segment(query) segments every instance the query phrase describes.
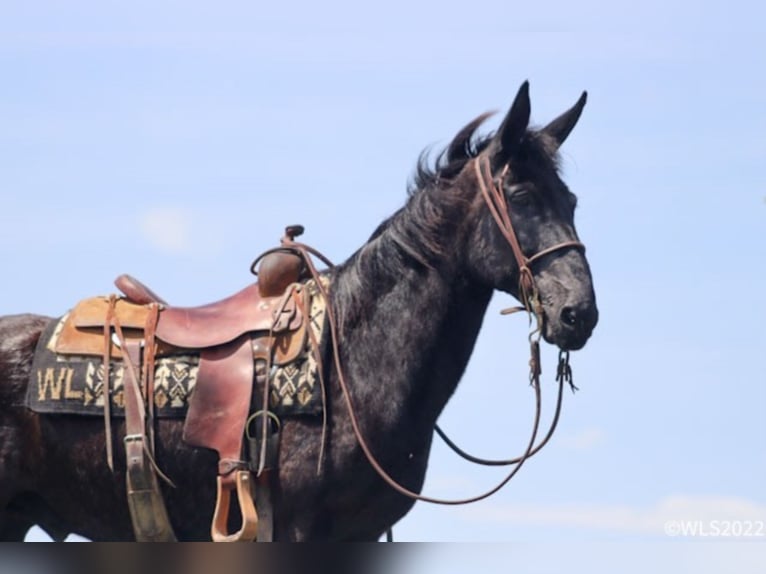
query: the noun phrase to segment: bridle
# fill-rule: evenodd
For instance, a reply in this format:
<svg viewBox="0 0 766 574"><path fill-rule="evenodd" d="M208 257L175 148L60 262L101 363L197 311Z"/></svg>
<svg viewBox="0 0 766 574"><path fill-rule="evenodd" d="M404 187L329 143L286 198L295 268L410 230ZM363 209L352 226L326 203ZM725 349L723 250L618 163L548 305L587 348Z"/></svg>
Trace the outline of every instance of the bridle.
<svg viewBox="0 0 766 574"><path fill-rule="evenodd" d="M509 163L505 164L496 183L492 176L489 159L482 155L474 159L474 168L482 195L491 213L501 232L510 246L519 269L519 296L526 309L538 313L542 310L530 306L539 305L539 300L533 275L530 268L531 264L545 256L562 249L575 248L585 251L585 245L576 240L570 240L558 243L543 249L531 256L524 255L512 223L506 197L503 188L503 181L509 171ZM543 316L539 314L538 321Z"/></svg>
<svg viewBox="0 0 766 574"><path fill-rule="evenodd" d="M496 465L517 465L496 486L481 494L463 499L442 499L425 496L406 488L390 476L371 451L361 431L347 382L343 372L340 355L338 326L330 300L328 291L311 259L311 255L317 256L330 266L329 260L314 249L291 239L285 243L284 247L294 251L304 259L309 273L315 280L318 290L327 303L326 310L335 369L354 433L358 443L369 463L384 482L396 491L411 499L443 505L460 505L480 501L496 493L514 477L528 458L540 450L551 437L559 418L563 386L565 382L572 383L568 352L564 351L560 353L556 379L559 384L557 406L551 427L542 442L535 446L541 415L541 406L539 342L542 317L542 309L530 265L544 256L559 250L569 248L585 249L584 244L575 240L562 242L544 249L529 257L525 256L521 248L510 218L507 202L502 189L502 181L509 170L508 164L502 169L499 185L492 180L488 158L479 155L473 162L482 195L492 215L511 248L519 268L520 278L520 296L526 310L537 318L537 326L531 334L530 383L535 393L536 410L531 436L523 454L517 458L505 461L486 461L472 457L477 463ZM461 456L466 454L456 449ZM444 438L443 433L438 429L439 434Z"/></svg>
<svg viewBox="0 0 766 574"><path fill-rule="evenodd" d="M523 310L536 317L536 327L530 334L531 355L530 360L530 378L533 385L537 387L536 378L540 375L539 350L539 339L542 322L542 310L537 289L531 269L532 263L553 252L571 247L585 251L585 245L577 240L571 240L558 243L543 249L531 256L524 255L510 217L510 211L503 188L503 182L509 171L509 164L505 164L497 180L492 178L490 163L486 156L479 156L472 162L482 196L501 232L510 246L519 269L519 297L525 306L505 309L500 313L505 314ZM491 460L474 456L464 451L448 437L439 425L435 425L435 433L458 455L471 462L486 466L507 466L521 463L541 450L549 441L555 431L560 417L563 395L563 386L566 381L574 392L577 388L573 383L568 351L560 351L556 377L559 386L554 414L548 431L540 443L520 457L504 460Z"/></svg>

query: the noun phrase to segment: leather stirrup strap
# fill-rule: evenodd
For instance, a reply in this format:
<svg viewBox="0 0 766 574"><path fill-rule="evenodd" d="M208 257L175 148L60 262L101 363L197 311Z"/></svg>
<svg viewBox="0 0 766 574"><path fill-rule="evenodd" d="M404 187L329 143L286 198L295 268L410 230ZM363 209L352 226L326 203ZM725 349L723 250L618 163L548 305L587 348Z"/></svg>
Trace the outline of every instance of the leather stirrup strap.
<svg viewBox="0 0 766 574"><path fill-rule="evenodd" d="M159 487L156 474L147 454L147 441L145 425L145 409L139 385L138 374L141 363L141 342L137 340L125 341L118 323L116 327L124 349L125 371L125 406L126 428L125 445L127 464L126 481L128 504L136 540L140 542L147 541L164 542L176 540Z"/></svg>
<svg viewBox="0 0 766 574"><path fill-rule="evenodd" d="M146 422L145 420L148 438L148 447L150 455L154 458L155 452L155 443L154 414L155 406L154 396L156 344L155 338L156 328L158 321L160 308L158 303L150 303L148 306L149 312L147 315L144 332L143 384L147 405Z"/></svg>
<svg viewBox="0 0 766 574"><path fill-rule="evenodd" d="M272 542L274 533L274 516L272 495L270 482L272 470L264 470L259 477L255 477L256 487L255 505L258 510L258 519L257 542Z"/></svg>

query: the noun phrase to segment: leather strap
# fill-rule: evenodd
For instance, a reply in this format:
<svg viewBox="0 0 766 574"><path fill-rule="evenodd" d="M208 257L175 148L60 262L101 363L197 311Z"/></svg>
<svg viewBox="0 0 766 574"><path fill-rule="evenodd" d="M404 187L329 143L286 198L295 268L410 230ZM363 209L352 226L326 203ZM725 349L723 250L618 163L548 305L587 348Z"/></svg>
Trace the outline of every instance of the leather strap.
<svg viewBox="0 0 766 574"><path fill-rule="evenodd" d="M124 392L126 431L125 443L126 449L128 475L134 475L138 481L138 475L143 472L143 455L145 431L145 408L137 374L137 370L141 360L141 340L131 340L125 342L123 349L125 353L124 360L125 366L124 381L125 379Z"/></svg>
<svg viewBox="0 0 766 574"><path fill-rule="evenodd" d="M113 439L111 425L111 403L110 376L112 324L116 301L116 297L112 294L108 300L107 314L104 323L104 337L102 394L104 402L104 412L105 442L107 462L110 471L114 472L113 455Z"/></svg>
<svg viewBox="0 0 766 574"><path fill-rule="evenodd" d="M255 478L256 484L255 501L255 505L258 511L257 542L272 542L274 533L274 516L271 484L272 470L264 470L260 475Z"/></svg>
<svg viewBox="0 0 766 574"><path fill-rule="evenodd" d="M217 451L221 460L241 461L244 432L252 395L252 385L254 370L251 344L248 336L243 336L229 344L202 351L199 366L198 381L191 399L185 425L183 438L188 444L212 449ZM236 468L232 467L228 474Z"/></svg>
<svg viewBox="0 0 766 574"><path fill-rule="evenodd" d="M144 356L143 361L144 395L147 401L147 408L146 425L148 440L148 448L151 455L154 456L155 450L154 410L155 373L155 358L157 349L155 338L156 328L159 318L160 304L153 302L148 304L149 313L147 315L144 331Z"/></svg>
<svg viewBox="0 0 766 574"><path fill-rule="evenodd" d="M521 247L511 221L510 212L503 188L502 182L509 171L509 164L505 165L499 177L500 184L496 184L492 176L489 159L485 156L479 156L473 162L478 184L485 202L498 226L511 248L519 269L520 298L526 309L540 315L539 302L535 282L530 266L535 261L553 252L570 247L585 250L585 245L576 240L564 241L543 249L530 257L526 256Z"/></svg>
<svg viewBox="0 0 766 574"><path fill-rule="evenodd" d="M545 436L529 453L528 458L533 456L541 450L549 441L553 436L559 420L562 406L563 392L563 386L565 382L569 383L574 392L575 388L572 382L571 368L569 365L569 352L560 351L559 356L559 363L557 369L557 381L559 385L556 404L553 417L548 431ZM468 461L477 464L487 466L507 466L519 463L523 457L516 457L511 459L499 460L487 459L474 456L461 449L457 444L448 437L437 423L435 430L438 436L458 455Z"/></svg>
<svg viewBox="0 0 766 574"><path fill-rule="evenodd" d="M279 459L279 434L281 423L278 417L273 413L265 409L259 409L248 418L246 429L246 435L248 440L250 465L256 476L255 504L258 510L258 542L269 542L273 540L274 520L272 489L273 471L278 467ZM258 383L263 385L268 391L269 379L266 372L259 378ZM262 403L258 406L264 406L268 407L268 403ZM264 399L268 402L268 396Z"/></svg>
<svg viewBox="0 0 766 574"><path fill-rule="evenodd" d="M126 428L125 445L127 463L126 480L128 503L136 541L176 541L159 487L156 474L148 452L145 422L146 418L144 404L136 368L141 365L141 340L125 341L120 326L115 324L124 352L125 370L124 383Z"/></svg>

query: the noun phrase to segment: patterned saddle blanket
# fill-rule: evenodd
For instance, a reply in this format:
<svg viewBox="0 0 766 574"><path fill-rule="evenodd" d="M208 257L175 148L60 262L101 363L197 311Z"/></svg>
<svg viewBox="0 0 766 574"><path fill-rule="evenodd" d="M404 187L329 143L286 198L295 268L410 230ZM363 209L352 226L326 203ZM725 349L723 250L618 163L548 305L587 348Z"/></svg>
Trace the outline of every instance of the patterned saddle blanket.
<svg viewBox="0 0 766 574"><path fill-rule="evenodd" d="M72 314L75 310L52 322L41 335L35 354L26 400L27 407L38 413L47 413L104 416L104 358L95 354L78 354L67 337L72 328ZM265 373L266 363L262 358L255 359L256 382L263 385L268 375L269 393L269 409L279 416L304 415L316 415L322 412L320 376L316 359L311 348L311 339L320 342L320 351L324 345L325 303L313 281L308 281L303 289L309 298L307 328L311 330L311 337L304 337L297 352L288 354L287 359L274 361L270 373ZM158 354L154 364L154 394L155 416L162 418L184 418L197 381L200 354L191 349L167 347ZM125 363L120 359L119 349L114 349L110 363L108 384L112 416L124 417ZM85 347L92 347L99 337L94 337L93 341L87 341ZM67 352L58 352L63 347Z"/></svg>

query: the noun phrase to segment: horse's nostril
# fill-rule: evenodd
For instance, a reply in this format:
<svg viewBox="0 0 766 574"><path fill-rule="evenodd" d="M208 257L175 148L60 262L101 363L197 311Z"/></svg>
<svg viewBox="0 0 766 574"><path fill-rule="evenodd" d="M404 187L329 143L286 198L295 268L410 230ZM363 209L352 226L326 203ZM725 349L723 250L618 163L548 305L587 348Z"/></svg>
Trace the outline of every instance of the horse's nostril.
<svg viewBox="0 0 766 574"><path fill-rule="evenodd" d="M568 326L573 327L577 325L578 315L575 309L571 307L564 307L561 312L561 318L562 322Z"/></svg>

